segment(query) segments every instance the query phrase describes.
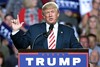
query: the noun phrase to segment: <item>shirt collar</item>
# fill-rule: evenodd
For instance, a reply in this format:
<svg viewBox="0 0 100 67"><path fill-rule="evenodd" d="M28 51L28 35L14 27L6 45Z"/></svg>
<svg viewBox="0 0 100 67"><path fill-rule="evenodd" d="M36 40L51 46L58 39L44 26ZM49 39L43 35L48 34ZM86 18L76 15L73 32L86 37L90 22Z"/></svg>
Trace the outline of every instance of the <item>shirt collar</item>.
<svg viewBox="0 0 100 67"><path fill-rule="evenodd" d="M54 23L54 28L52 29L58 29L58 23L57 21L55 25ZM49 26L51 26L47 23L46 24L46 28L48 32L49 30Z"/></svg>

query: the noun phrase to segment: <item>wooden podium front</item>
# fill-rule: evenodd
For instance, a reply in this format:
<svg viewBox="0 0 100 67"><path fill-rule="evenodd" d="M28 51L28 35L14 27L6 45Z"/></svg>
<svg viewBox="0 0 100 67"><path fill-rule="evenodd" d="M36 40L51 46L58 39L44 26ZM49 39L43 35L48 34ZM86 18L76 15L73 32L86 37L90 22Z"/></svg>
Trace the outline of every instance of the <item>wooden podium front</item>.
<svg viewBox="0 0 100 67"><path fill-rule="evenodd" d="M88 64L89 64L88 57L88 49L65 49L61 50L19 50L18 58L19 56L18 61L18 67L89 67Z"/></svg>

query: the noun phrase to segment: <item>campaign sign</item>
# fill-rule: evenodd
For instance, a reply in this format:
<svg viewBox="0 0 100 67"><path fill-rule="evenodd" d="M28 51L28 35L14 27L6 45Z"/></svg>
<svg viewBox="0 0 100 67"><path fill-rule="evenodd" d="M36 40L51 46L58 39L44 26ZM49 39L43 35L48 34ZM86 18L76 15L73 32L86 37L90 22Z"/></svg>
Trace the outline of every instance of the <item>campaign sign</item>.
<svg viewBox="0 0 100 67"><path fill-rule="evenodd" d="M10 37L10 35L12 31L11 27L10 27L6 24L4 23L6 22L2 22L2 24L0 26L0 37L2 37L8 40L10 46L11 45L12 45L13 42L12 41Z"/></svg>
<svg viewBox="0 0 100 67"><path fill-rule="evenodd" d="M88 67L88 53L77 53L69 52L71 53L65 52L34 52L36 53L33 52L31 53L19 53L18 65L20 65L17 67Z"/></svg>
<svg viewBox="0 0 100 67"><path fill-rule="evenodd" d="M79 0L55 0L57 4L58 5L60 10L70 10L77 13L79 12Z"/></svg>

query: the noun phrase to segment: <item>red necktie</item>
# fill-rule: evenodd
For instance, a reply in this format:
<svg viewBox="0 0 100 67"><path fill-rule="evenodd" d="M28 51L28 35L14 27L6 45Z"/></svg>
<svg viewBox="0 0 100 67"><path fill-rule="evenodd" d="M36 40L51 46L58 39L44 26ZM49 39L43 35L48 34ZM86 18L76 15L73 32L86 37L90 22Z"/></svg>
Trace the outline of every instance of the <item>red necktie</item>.
<svg viewBox="0 0 100 67"><path fill-rule="evenodd" d="M53 29L50 33L50 35L48 37L48 48L51 49L55 49L56 48L56 44L55 37Z"/></svg>

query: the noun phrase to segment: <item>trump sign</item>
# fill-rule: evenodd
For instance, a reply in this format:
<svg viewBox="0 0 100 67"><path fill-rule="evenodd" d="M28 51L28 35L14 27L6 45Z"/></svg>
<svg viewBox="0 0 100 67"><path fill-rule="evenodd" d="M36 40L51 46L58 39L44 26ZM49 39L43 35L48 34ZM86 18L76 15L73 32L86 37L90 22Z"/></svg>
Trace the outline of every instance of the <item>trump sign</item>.
<svg viewBox="0 0 100 67"><path fill-rule="evenodd" d="M69 52L71 53L67 52L34 52L30 53L19 53L19 57L18 61L19 65L18 67L88 67L88 53L77 53Z"/></svg>

